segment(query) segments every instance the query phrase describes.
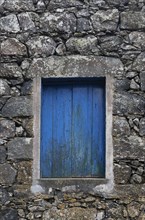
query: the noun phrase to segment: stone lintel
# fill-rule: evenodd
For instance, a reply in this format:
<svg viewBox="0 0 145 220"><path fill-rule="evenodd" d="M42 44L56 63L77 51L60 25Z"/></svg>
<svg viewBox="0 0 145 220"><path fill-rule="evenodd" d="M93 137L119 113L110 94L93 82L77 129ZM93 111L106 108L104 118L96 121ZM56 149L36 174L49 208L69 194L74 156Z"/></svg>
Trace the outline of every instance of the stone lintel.
<svg viewBox="0 0 145 220"><path fill-rule="evenodd" d="M71 56L61 57L55 56L44 58L39 58L33 59L32 63L27 73L27 78L44 77L44 78L49 77L98 77L102 77L108 75L110 75L114 77L119 78L124 75L123 74L123 65L121 61L117 58L106 57L100 56L87 56L75 55Z"/></svg>

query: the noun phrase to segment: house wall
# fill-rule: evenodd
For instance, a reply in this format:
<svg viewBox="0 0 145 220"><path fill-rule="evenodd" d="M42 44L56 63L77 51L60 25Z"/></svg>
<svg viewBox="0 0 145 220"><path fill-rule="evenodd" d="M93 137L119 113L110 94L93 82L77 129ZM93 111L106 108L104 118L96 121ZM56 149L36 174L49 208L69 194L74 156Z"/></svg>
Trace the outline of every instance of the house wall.
<svg viewBox="0 0 145 220"><path fill-rule="evenodd" d="M79 220L84 219L95 220L123 220L127 219L144 220L145 216L145 136L145 41L145 0L61 0L26 0L0 0L0 119L0 220L24 220L39 219L46 220L50 219L57 220ZM112 108L113 124L112 134L113 140L113 184L108 191L101 185L86 189L75 184L66 184L62 187L51 184L44 193L43 186L38 184L33 187L34 173L33 148L36 132L36 128L33 123L34 116L34 105L34 81L38 77L88 76L92 77L93 73L111 77L113 98Z"/></svg>

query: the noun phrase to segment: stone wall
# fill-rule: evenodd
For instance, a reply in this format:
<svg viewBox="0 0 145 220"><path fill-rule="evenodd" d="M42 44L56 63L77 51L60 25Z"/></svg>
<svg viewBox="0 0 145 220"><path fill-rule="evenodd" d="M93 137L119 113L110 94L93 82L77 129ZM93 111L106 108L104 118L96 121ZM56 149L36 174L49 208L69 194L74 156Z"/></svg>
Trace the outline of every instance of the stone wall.
<svg viewBox="0 0 145 220"><path fill-rule="evenodd" d="M30 220L34 219L51 220L106 220L128 220L145 220L145 123L145 0L26 0L0 0L0 112L0 220ZM100 193L92 191L84 192L83 189L78 189L74 186L70 187L58 188L49 188L48 194L39 194L35 195L30 192L30 188L32 184L32 168L33 158L32 154L33 142L33 136L32 85L35 73L41 71L42 62L46 71L53 66L54 61L59 57L65 58L70 55L98 56L111 62L113 57L120 62L123 67L123 73L117 74L114 78L113 126L114 170L114 179L115 183L114 190L109 193ZM61 63L57 62L58 67L54 71L56 75L59 74ZM51 66L47 65L50 61ZM113 66L118 64L112 63Z"/></svg>

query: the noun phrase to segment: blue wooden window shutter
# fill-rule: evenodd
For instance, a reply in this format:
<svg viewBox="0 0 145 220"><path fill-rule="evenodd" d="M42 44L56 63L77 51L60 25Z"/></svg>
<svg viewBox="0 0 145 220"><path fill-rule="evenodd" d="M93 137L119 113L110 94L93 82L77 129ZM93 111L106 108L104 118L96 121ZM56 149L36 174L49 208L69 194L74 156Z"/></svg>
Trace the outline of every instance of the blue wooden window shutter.
<svg viewBox="0 0 145 220"><path fill-rule="evenodd" d="M42 79L41 115L41 139L40 162L40 166L41 178L67 178L89 177L105 177L105 78L70 78L60 79Z"/></svg>

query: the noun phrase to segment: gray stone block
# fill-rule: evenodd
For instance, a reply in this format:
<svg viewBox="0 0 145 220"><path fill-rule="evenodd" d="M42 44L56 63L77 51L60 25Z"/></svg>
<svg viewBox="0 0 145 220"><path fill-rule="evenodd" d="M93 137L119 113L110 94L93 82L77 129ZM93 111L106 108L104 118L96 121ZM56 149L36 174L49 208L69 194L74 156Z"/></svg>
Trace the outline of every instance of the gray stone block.
<svg viewBox="0 0 145 220"><path fill-rule="evenodd" d="M140 73L140 77L141 89L143 91L145 91L145 71L144 71Z"/></svg>
<svg viewBox="0 0 145 220"><path fill-rule="evenodd" d="M32 81L28 81L24 82L24 83L21 88L21 94L24 95L31 95L32 93Z"/></svg>
<svg viewBox="0 0 145 220"><path fill-rule="evenodd" d="M100 44L102 50L111 51L118 51L119 48L122 42L122 39L120 37L116 36L104 36L106 37L101 37L100 40L101 43Z"/></svg>
<svg viewBox="0 0 145 220"><path fill-rule="evenodd" d="M1 97L0 100L0 111L6 102L7 100L7 98L5 97Z"/></svg>
<svg viewBox="0 0 145 220"><path fill-rule="evenodd" d="M32 139L30 138L16 138L14 139L7 144L6 146L8 150L8 159L12 160L27 159L32 159Z"/></svg>
<svg viewBox="0 0 145 220"><path fill-rule="evenodd" d="M92 25L93 25L95 31L99 32L100 31L115 31L117 28L118 23L119 19L119 13L117 9L110 9L106 11L101 10L97 11L94 15L91 16Z"/></svg>
<svg viewBox="0 0 145 220"><path fill-rule="evenodd" d="M0 20L0 30L1 32L5 32L16 33L20 31L20 29L17 17L15 16L17 15L11 14L4 17L1 17Z"/></svg>
<svg viewBox="0 0 145 220"><path fill-rule="evenodd" d="M0 78L22 78L22 71L21 69L17 64L13 63L7 63L3 64L5 63L0 63Z"/></svg>
<svg viewBox="0 0 145 220"><path fill-rule="evenodd" d="M84 18L79 18L77 21L77 32L83 33L81 32L86 32L92 29L91 24L89 20L90 19Z"/></svg>
<svg viewBox="0 0 145 220"><path fill-rule="evenodd" d="M127 5L129 1L130 0L106 0L109 5L118 6Z"/></svg>
<svg viewBox="0 0 145 220"><path fill-rule="evenodd" d="M0 203L4 204L8 202L10 198L9 199L9 194L7 190L4 188L0 187Z"/></svg>
<svg viewBox="0 0 145 220"><path fill-rule="evenodd" d="M145 158L145 139L141 138L142 137L134 136L133 135L129 137L119 138L114 138L114 159L135 159L144 160Z"/></svg>
<svg viewBox="0 0 145 220"><path fill-rule="evenodd" d="M29 97L21 96L19 97L13 97L8 100L2 109L2 115L8 117L16 117L20 116L21 117L28 116L32 116L32 101Z"/></svg>
<svg viewBox="0 0 145 220"><path fill-rule="evenodd" d="M83 6L83 2L78 0L70 0L72 1L68 0L60 0L62 1L58 0L50 0L49 7L49 9L60 8L74 7Z"/></svg>
<svg viewBox="0 0 145 220"><path fill-rule="evenodd" d="M15 180L16 174L17 173L15 169L9 164L5 163L6 164L0 164L0 184L4 184L9 185L13 184Z"/></svg>
<svg viewBox="0 0 145 220"><path fill-rule="evenodd" d="M0 219L3 220L18 220L19 218L16 210L14 209L10 209L12 208L8 209L5 209L1 211L0 215Z"/></svg>
<svg viewBox="0 0 145 220"><path fill-rule="evenodd" d="M124 92L122 91L128 91L130 88L130 80L126 78L125 79L122 75L122 78L120 75L120 79L118 79L114 80L114 90L120 92L118 91L122 92L120 91Z"/></svg>
<svg viewBox="0 0 145 220"><path fill-rule="evenodd" d="M37 36L39 37L34 37L30 39L26 42L27 47L28 45L29 54L32 56L37 56L35 57L41 56L45 57L46 56L53 55L55 51L56 45L56 44L52 38L45 36Z"/></svg>
<svg viewBox="0 0 145 220"><path fill-rule="evenodd" d="M128 184L129 182L129 181L131 174L131 167L128 166L123 164L119 165L121 164L114 164L114 173L115 183L118 184Z"/></svg>
<svg viewBox="0 0 145 220"><path fill-rule="evenodd" d="M10 91L10 86L9 88L8 81L6 80L0 79L0 97L4 95L9 95Z"/></svg>
<svg viewBox="0 0 145 220"><path fill-rule="evenodd" d="M138 49L140 49L145 50L145 43L144 45L145 39L145 33L144 32L140 32L134 31L130 33L129 36L130 43Z"/></svg>
<svg viewBox="0 0 145 220"><path fill-rule="evenodd" d="M69 39L66 43L66 48L67 46L68 51L75 52L77 52L81 54L92 54L97 52L98 54L99 50L97 47L97 43L98 41L96 37L92 35L87 35L89 36L79 38L73 37Z"/></svg>
<svg viewBox="0 0 145 220"><path fill-rule="evenodd" d="M41 21L42 28L44 32L52 32L65 33L70 34L75 32L76 28L76 19L73 13L67 13L65 12L61 13L57 13L53 14L46 12L41 18L40 23Z"/></svg>
<svg viewBox="0 0 145 220"><path fill-rule="evenodd" d="M145 136L145 118L143 118L140 120L139 127L139 133L141 136Z"/></svg>
<svg viewBox="0 0 145 220"><path fill-rule="evenodd" d="M89 0L89 3L92 8L96 7L100 7L102 9L106 9L107 8L108 10L108 7L105 1L103 0Z"/></svg>
<svg viewBox="0 0 145 220"><path fill-rule="evenodd" d="M129 93L125 92L121 92L123 93L115 93L114 96L114 102L113 111L115 115L126 115L131 114L135 115L137 114L144 115L145 103L145 98L143 96Z"/></svg>
<svg viewBox="0 0 145 220"><path fill-rule="evenodd" d="M140 212L141 206L142 205L137 202L133 201L131 203L127 205L127 209L129 216L129 217L138 219ZM142 217L141 218L142 220Z"/></svg>
<svg viewBox="0 0 145 220"><path fill-rule="evenodd" d="M33 119L24 119L23 118L22 125L27 133L28 136L31 137L33 136Z"/></svg>
<svg viewBox="0 0 145 220"><path fill-rule="evenodd" d="M12 11L20 11L27 10L25 11L32 10L30 11L34 10L34 8L33 1L31 0L26 0L28 1L22 0L12 0L14 1L9 0L5 0L4 6L7 10Z"/></svg>
<svg viewBox="0 0 145 220"><path fill-rule="evenodd" d="M132 70L139 71L140 72L145 70L145 52L143 52L139 54L133 63L132 68Z"/></svg>
<svg viewBox="0 0 145 220"><path fill-rule="evenodd" d="M130 128L128 123L126 119L122 117L114 117L113 130L113 136L118 136L116 137L125 136L129 136L130 134Z"/></svg>
<svg viewBox="0 0 145 220"><path fill-rule="evenodd" d="M54 219L58 219L62 220L66 218L68 220L79 219L77 220L82 219L84 219L84 215L86 219L96 220L94 219L96 219L96 215L97 213L96 209L92 208L86 209L78 207L74 207L72 208L71 208L60 210L56 208L52 209L54 208L45 211L43 215L42 220L46 220L54 218Z"/></svg>
<svg viewBox="0 0 145 220"><path fill-rule="evenodd" d="M2 146L0 146L0 164L7 162L6 161L6 148Z"/></svg>
<svg viewBox="0 0 145 220"><path fill-rule="evenodd" d="M53 56L46 58L42 58L34 59L29 69L26 74L27 79L28 78L33 78L37 76L45 77L56 76L64 76L62 75L69 76L76 76L81 77L88 76L92 77L93 76L106 76L107 74L112 76L118 78L122 77L124 74L124 70L123 65L120 59L108 57L98 56L81 56L77 55L73 56L74 55L70 56L62 56L64 57Z"/></svg>
<svg viewBox="0 0 145 220"><path fill-rule="evenodd" d="M26 46L19 41L15 38L10 38L6 40L1 43L1 54L4 55L9 55L13 56L11 55L20 56L25 56L27 55L27 51Z"/></svg>
<svg viewBox="0 0 145 220"><path fill-rule="evenodd" d="M134 30L132 31L137 30L144 29L145 27L145 23L144 19L145 15L145 12L142 12L138 11L140 12L134 11L129 11L125 12L122 12L121 15L120 20L121 18L121 23L120 28L123 29L130 30Z"/></svg>
<svg viewBox="0 0 145 220"><path fill-rule="evenodd" d="M13 120L4 119L0 119L0 138L4 138L4 139L12 137L16 136L15 135L16 126L15 128L15 122L11 121Z"/></svg>
<svg viewBox="0 0 145 220"><path fill-rule="evenodd" d="M21 27L23 31L31 31L29 32L34 31L36 30L35 21L35 20L39 20L39 16L35 13L31 12L25 12L18 14L19 24L20 22L20 27Z"/></svg>

